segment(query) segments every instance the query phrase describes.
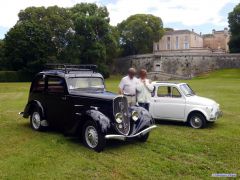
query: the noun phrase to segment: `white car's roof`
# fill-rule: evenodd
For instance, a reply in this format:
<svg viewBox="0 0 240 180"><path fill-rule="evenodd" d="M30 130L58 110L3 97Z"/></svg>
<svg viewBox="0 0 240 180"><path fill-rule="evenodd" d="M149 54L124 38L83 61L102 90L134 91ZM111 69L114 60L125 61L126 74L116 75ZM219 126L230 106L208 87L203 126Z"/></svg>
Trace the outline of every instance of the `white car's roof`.
<svg viewBox="0 0 240 180"><path fill-rule="evenodd" d="M171 85L169 86L174 85L178 85L176 86L183 84L187 84L185 83L175 82L171 82L157 81L153 81L153 83L152 81L153 85Z"/></svg>

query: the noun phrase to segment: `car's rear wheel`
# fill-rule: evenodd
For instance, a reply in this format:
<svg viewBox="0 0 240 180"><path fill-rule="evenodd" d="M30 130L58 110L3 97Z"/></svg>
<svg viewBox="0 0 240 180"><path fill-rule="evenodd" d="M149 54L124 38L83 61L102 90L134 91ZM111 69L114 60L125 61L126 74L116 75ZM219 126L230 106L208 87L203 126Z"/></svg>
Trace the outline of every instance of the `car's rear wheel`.
<svg viewBox="0 0 240 180"><path fill-rule="evenodd" d="M149 134L150 133L145 133L147 134L141 135L139 136L138 139L140 142L146 142L148 140Z"/></svg>
<svg viewBox="0 0 240 180"><path fill-rule="evenodd" d="M88 121L84 124L82 132L82 136L84 143L87 147L92 149L98 152L101 152L104 148L106 144L106 141L104 136L103 133L101 133L95 122L91 121Z"/></svg>
<svg viewBox="0 0 240 180"><path fill-rule="evenodd" d="M189 119L189 123L191 127L197 129L204 128L206 125L206 119L202 114L198 113L193 113L190 117Z"/></svg>
<svg viewBox="0 0 240 180"><path fill-rule="evenodd" d="M44 128L41 124L42 120L42 118L39 108L34 108L31 114L30 118L30 122L32 129L36 131L40 131L44 130Z"/></svg>

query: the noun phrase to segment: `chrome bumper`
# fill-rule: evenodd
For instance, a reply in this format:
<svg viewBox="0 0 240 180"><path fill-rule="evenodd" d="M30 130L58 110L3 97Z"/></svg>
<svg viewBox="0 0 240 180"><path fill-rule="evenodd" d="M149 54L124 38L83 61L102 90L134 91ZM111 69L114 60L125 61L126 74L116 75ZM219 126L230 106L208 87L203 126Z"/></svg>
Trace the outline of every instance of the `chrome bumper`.
<svg viewBox="0 0 240 180"><path fill-rule="evenodd" d="M136 137L140 135L143 135L149 132L153 129L157 127L156 125L153 125L149 127L136 134L130 136L120 135L108 134L110 135L105 135L105 139L111 139L126 140L128 138L132 138Z"/></svg>

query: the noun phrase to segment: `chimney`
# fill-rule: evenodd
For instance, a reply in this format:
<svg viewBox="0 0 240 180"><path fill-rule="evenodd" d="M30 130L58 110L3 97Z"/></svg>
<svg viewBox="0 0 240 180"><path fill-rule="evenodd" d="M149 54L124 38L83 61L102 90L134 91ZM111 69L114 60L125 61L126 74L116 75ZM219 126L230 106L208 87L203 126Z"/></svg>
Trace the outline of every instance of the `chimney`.
<svg viewBox="0 0 240 180"><path fill-rule="evenodd" d="M202 32L200 32L200 36L202 36Z"/></svg>
<svg viewBox="0 0 240 180"><path fill-rule="evenodd" d="M192 29L192 32L194 32L194 29Z"/></svg>
<svg viewBox="0 0 240 180"><path fill-rule="evenodd" d="M213 29L212 32L212 34L215 34L215 29Z"/></svg>

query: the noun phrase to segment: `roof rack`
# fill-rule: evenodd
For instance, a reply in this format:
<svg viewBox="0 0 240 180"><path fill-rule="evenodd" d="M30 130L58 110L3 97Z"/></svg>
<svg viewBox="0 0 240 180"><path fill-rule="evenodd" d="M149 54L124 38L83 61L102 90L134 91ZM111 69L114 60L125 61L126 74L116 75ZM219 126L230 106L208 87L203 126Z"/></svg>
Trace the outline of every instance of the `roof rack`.
<svg viewBox="0 0 240 180"><path fill-rule="evenodd" d="M96 72L97 66L98 65L88 64L75 65L71 64L58 64L50 63L49 65L49 63L45 65L47 70L62 70L66 73L69 73L71 71L91 71Z"/></svg>

